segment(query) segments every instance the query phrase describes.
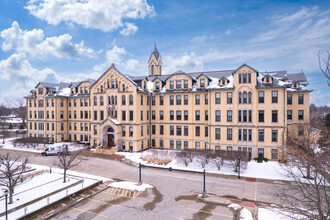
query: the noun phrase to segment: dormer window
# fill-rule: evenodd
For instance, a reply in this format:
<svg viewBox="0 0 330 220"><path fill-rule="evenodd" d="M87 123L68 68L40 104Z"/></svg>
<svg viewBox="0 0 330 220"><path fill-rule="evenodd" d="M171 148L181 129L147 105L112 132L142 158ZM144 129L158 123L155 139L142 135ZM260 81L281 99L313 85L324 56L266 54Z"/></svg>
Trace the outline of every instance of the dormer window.
<svg viewBox="0 0 330 220"><path fill-rule="evenodd" d="M188 80L184 80L184 88L188 88Z"/></svg>
<svg viewBox="0 0 330 220"><path fill-rule="evenodd" d="M295 83L297 82L293 83L293 88L299 88L299 83Z"/></svg>
<svg viewBox="0 0 330 220"><path fill-rule="evenodd" d="M170 81L170 89L174 89L174 81Z"/></svg>
<svg viewBox="0 0 330 220"><path fill-rule="evenodd" d="M226 84L226 80L224 78L222 81L223 86L224 85Z"/></svg>
<svg viewBox="0 0 330 220"><path fill-rule="evenodd" d="M159 90L159 82L156 82L155 85L156 90Z"/></svg>
<svg viewBox="0 0 330 220"><path fill-rule="evenodd" d="M269 83L269 77L266 77L266 82Z"/></svg>
<svg viewBox="0 0 330 220"><path fill-rule="evenodd" d="M71 92L72 96L74 93L74 89L72 87Z"/></svg>
<svg viewBox="0 0 330 220"><path fill-rule="evenodd" d="M39 88L38 90L38 94L41 95L43 94L43 88Z"/></svg>
<svg viewBox="0 0 330 220"><path fill-rule="evenodd" d="M85 87L85 93L88 93L88 87Z"/></svg>
<svg viewBox="0 0 330 220"><path fill-rule="evenodd" d="M203 88L205 87L205 79L201 79L200 82L200 87Z"/></svg>
<svg viewBox="0 0 330 220"><path fill-rule="evenodd" d="M179 81L176 81L176 89L181 89L182 85L181 84L181 80L177 80Z"/></svg>

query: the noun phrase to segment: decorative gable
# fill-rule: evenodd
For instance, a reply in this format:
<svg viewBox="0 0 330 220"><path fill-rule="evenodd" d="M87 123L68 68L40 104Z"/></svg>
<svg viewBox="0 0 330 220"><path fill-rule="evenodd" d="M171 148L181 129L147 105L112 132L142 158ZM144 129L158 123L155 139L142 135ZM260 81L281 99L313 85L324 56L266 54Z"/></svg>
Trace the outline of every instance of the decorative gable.
<svg viewBox="0 0 330 220"><path fill-rule="evenodd" d="M272 85L273 83L273 77L272 76L267 74L268 75L265 75L262 79L263 84L266 85Z"/></svg>

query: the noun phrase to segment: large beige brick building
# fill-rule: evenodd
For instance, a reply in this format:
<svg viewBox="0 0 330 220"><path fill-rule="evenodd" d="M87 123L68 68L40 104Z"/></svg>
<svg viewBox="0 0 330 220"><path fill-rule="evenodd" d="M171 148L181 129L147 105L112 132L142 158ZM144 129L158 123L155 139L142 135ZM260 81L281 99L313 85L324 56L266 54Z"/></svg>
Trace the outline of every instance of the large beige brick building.
<svg viewBox="0 0 330 220"><path fill-rule="evenodd" d="M56 84L41 82L35 87L27 97L28 125L28 136L36 136L47 137L56 142L65 141L75 141L88 143L92 146L116 147L123 150L140 151L147 148L190 149L238 150L248 152L250 157L264 156L269 159L279 159L280 152L285 152L285 140L289 132L295 130L303 131L302 124L309 121L309 93L312 91L307 88L308 82L304 73L289 74L285 71L260 72L245 64L234 70L209 71L186 73L180 70L172 74L162 75L162 57L155 46L148 63L149 76L132 76L121 73L113 64L96 80L89 79L78 82ZM300 129L291 129L295 125Z"/></svg>

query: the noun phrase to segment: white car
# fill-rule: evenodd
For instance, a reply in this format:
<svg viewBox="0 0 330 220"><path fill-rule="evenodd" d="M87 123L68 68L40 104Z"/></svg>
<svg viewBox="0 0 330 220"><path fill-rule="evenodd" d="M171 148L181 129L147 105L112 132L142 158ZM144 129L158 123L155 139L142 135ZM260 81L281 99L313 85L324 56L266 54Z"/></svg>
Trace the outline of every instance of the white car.
<svg viewBox="0 0 330 220"><path fill-rule="evenodd" d="M62 149L61 147L47 147L41 154L41 155L45 156L60 155L65 153L63 152L67 152L68 156L70 154L69 150Z"/></svg>

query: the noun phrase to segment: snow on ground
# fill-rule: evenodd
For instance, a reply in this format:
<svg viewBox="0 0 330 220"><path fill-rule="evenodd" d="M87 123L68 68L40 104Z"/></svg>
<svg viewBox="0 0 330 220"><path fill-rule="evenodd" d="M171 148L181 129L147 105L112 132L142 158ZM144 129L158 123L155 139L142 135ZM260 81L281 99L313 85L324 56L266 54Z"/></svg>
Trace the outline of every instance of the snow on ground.
<svg viewBox="0 0 330 220"><path fill-rule="evenodd" d="M72 142L62 142L51 144L39 144L35 149L33 148L28 148L24 146L14 146L13 144L13 140L17 139L17 137L14 138L10 138L6 139L5 144L2 144L1 142L0 146L2 146L2 148L7 149L21 151L25 151L29 152L40 153L47 147L59 147L64 145L68 145L69 150L72 151L80 150L87 147L85 145Z"/></svg>
<svg viewBox="0 0 330 220"><path fill-rule="evenodd" d="M261 220L288 220L292 219L290 216L294 217L295 219L299 219L299 215L291 213L286 211L281 211L280 213L280 210L275 208L258 208L258 219ZM301 215L300 218L303 218Z"/></svg>
<svg viewBox="0 0 330 220"><path fill-rule="evenodd" d="M86 188L99 181L109 181L112 179L103 177L81 173L69 170L67 173L67 182L63 184L63 170L58 168L52 168L52 173L45 173L41 175L36 176L31 179L26 180L21 184L15 187L14 194L14 204L8 204L8 210L19 206L38 198L44 198L34 203L17 210L9 214L9 219L15 219L25 216L25 210L27 214L46 206L47 205L55 202L67 196L77 192L84 188ZM29 166L38 170L49 170L49 167L39 165L29 164ZM3 195L0 195L0 203L5 201ZM0 213L4 213L4 206L0 206ZM46 195L51 193L55 193L47 197ZM79 183L73 187L72 185L76 183ZM64 189L65 187L69 187L68 190ZM55 192L59 190L59 192Z"/></svg>
<svg viewBox="0 0 330 220"><path fill-rule="evenodd" d="M138 183L129 182L125 182L125 181L123 182L114 182L109 184L108 186L116 188L127 189L133 191L144 191L148 188L152 188L154 187L148 184L143 183L143 184L139 186Z"/></svg>
<svg viewBox="0 0 330 220"><path fill-rule="evenodd" d="M284 167L279 163L275 161L271 161L260 163L255 162L257 161L249 161L248 165L246 170L241 170L241 176L258 178L278 180L290 180L290 178L284 175L285 173ZM117 154L125 156L125 158L137 163L140 163L145 165L149 165L163 167L172 167L172 168L188 170L203 171L203 169L196 159L192 160L194 161L187 166L186 166L180 161L175 157L175 151L168 151L168 156L172 161L165 166L154 164L148 164L147 161L144 161L140 158L144 156L152 155L151 151L147 151L134 153L124 152L119 152L115 154ZM232 166L227 162L223 165L219 171L216 166L211 162L205 166L206 172L213 173L223 174L228 175L238 175L234 171ZM165 150L159 150L165 154L166 156Z"/></svg>
<svg viewBox="0 0 330 220"><path fill-rule="evenodd" d="M237 210L241 209L241 206L240 205L235 203L232 203L226 207L231 208L235 209L233 210Z"/></svg>
<svg viewBox="0 0 330 220"><path fill-rule="evenodd" d="M254 220L252 213L248 209L244 208L242 210L241 208L240 215L240 219L245 220Z"/></svg>

